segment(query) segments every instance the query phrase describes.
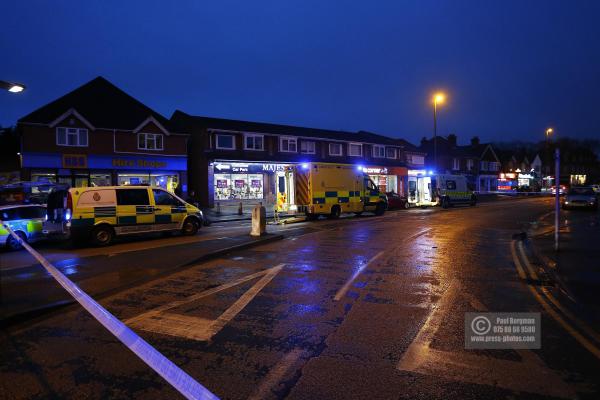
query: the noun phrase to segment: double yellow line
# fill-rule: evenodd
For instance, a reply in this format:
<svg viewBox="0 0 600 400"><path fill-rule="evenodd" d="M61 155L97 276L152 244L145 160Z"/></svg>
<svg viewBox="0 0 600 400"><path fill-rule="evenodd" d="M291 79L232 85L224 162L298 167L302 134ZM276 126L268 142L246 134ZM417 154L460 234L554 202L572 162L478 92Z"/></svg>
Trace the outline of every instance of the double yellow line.
<svg viewBox="0 0 600 400"><path fill-rule="evenodd" d="M539 281L539 277L534 267L532 266L524 249L522 241L513 240L511 243L511 252L519 277L527 282L528 288L547 313L557 322L579 343L587 350L593 354L596 358L600 359L600 335L596 332L584 322L573 314L554 297L545 287L532 284L531 281Z"/></svg>

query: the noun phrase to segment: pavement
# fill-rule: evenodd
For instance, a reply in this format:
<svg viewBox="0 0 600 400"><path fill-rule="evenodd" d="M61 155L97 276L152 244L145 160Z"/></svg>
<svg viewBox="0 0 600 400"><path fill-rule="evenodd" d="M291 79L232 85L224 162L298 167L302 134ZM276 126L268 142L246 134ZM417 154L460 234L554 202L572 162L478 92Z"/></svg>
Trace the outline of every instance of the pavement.
<svg viewBox="0 0 600 400"><path fill-rule="evenodd" d="M542 266L553 276L572 299L571 304L576 310L587 318L593 320L594 325L600 327L600 303L598 299L598 292L600 285L600 212L591 210L575 210L560 210L559 241L559 252L554 251L554 212L549 212L543 215L532 227L530 231L532 252Z"/></svg>
<svg viewBox="0 0 600 400"><path fill-rule="evenodd" d="M515 238L551 209L551 200L535 198L526 200L491 202L472 207L417 209L387 213L381 217L367 216L305 222L275 228L285 239L222 255L101 298L99 302L163 354L222 399L514 399L599 398L598 371L600 367L600 342L584 347L574 325L538 299L537 292L543 289L562 302L558 286L537 286L520 273L521 262L514 258ZM151 399L180 398L173 388L113 337L84 310L74 306L47 317L2 328L0 339L0 393L7 399L87 398L92 399ZM465 312L537 312L541 314L541 349L465 350ZM150 255L161 265L177 265L176 252L165 246ZM128 265L132 258L115 258L115 267ZM215 233L230 224L214 224Z"/></svg>

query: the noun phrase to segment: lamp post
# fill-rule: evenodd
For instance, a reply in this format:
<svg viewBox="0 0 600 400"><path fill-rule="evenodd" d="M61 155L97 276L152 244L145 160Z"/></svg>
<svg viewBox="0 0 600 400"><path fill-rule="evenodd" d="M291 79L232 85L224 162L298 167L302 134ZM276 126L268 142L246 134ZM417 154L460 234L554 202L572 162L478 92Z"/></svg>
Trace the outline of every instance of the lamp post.
<svg viewBox="0 0 600 400"><path fill-rule="evenodd" d="M17 83L4 81L0 80L0 88L1 88L13 93L19 93L25 90L25 85Z"/></svg>
<svg viewBox="0 0 600 400"><path fill-rule="evenodd" d="M435 170L438 171L437 158L437 110L438 104L442 104L445 100L445 94L440 92L434 95L433 97L434 111L433 115L434 123L434 160Z"/></svg>
<svg viewBox="0 0 600 400"><path fill-rule="evenodd" d="M548 128L545 133L546 135L546 144L548 144L549 136L553 133L553 129L552 128Z"/></svg>

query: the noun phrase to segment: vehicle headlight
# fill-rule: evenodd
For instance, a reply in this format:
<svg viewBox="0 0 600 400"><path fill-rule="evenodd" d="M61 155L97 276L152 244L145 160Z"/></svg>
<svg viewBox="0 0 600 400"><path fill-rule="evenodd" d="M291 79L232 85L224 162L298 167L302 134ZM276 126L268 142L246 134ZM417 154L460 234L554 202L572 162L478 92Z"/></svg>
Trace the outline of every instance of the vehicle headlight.
<svg viewBox="0 0 600 400"><path fill-rule="evenodd" d="M570 201L565 201L565 205L566 203L568 206L569 202Z"/></svg>

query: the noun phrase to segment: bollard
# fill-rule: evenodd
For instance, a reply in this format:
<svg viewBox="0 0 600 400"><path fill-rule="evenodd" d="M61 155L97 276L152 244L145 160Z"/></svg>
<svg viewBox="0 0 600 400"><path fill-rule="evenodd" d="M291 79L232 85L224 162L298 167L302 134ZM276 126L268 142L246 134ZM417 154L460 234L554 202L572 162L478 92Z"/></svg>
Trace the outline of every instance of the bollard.
<svg viewBox="0 0 600 400"><path fill-rule="evenodd" d="M252 223L250 235L253 236L260 236L266 234L266 210L264 206L260 205L256 205L252 212Z"/></svg>
<svg viewBox="0 0 600 400"><path fill-rule="evenodd" d="M216 213L217 215L221 215L221 207L220 202L217 202Z"/></svg>
<svg viewBox="0 0 600 400"><path fill-rule="evenodd" d="M238 215L242 215L243 213L243 209L242 202L240 202L238 208Z"/></svg>

